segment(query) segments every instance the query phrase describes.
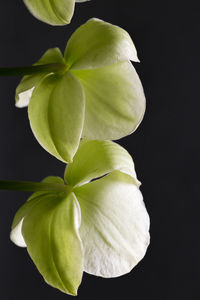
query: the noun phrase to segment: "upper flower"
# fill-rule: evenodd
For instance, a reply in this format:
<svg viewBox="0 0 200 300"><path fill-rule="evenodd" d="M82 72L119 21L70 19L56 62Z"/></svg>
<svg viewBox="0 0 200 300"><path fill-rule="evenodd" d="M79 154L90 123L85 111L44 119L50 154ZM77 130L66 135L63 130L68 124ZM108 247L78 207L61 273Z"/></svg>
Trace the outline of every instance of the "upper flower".
<svg viewBox="0 0 200 300"><path fill-rule="evenodd" d="M83 2L88 0L23 0L30 12L38 19L42 21L51 25L65 25L70 23L72 17L74 12L75 2Z"/></svg>
<svg viewBox="0 0 200 300"><path fill-rule="evenodd" d="M32 130L41 145L54 156L65 162L71 162L80 142L80 138L84 137L88 139L113 140L118 139L131 133L137 128L143 117L145 109L145 98L141 82L130 60L138 61L136 50L134 45L128 33L119 27L110 24L97 19L90 19L89 21L76 30L69 40L63 58L58 48L48 50L37 64L48 64L55 63L62 64L63 67L60 73L46 72L40 74L27 76L23 78L16 91L16 106L21 107L29 105L28 110L29 117Z"/></svg>
<svg viewBox="0 0 200 300"><path fill-rule="evenodd" d="M111 141L87 141L83 140L74 158L73 163L68 165L65 172L65 183L66 191L58 192L35 192L19 210L15 216L12 227L11 238L13 242L19 246L26 247L30 255L46 282L66 293L76 295L78 287L81 281L83 271L102 277L115 277L129 272L144 256L149 243L149 218L143 202L142 195L139 189L139 183L136 176L132 159L126 150ZM63 179L56 177L48 177L43 182L54 184L64 185Z"/></svg>

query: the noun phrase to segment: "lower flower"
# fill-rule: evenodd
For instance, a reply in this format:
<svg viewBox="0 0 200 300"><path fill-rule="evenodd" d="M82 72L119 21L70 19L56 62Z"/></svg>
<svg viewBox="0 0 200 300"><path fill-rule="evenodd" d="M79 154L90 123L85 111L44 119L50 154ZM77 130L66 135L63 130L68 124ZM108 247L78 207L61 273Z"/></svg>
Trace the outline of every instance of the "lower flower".
<svg viewBox="0 0 200 300"><path fill-rule="evenodd" d="M144 256L149 243L149 217L145 207L141 193L139 189L140 182L137 180L132 159L126 150L115 143L108 141L83 140L74 158L73 162L67 166L64 177L65 181L58 177L47 177L43 182L63 185L67 188L60 191L51 191L35 192L18 211L13 222L11 234L11 240L19 246L26 247L32 259L47 283L68 294L75 295L81 282L83 271L102 277L117 277L129 272Z"/></svg>

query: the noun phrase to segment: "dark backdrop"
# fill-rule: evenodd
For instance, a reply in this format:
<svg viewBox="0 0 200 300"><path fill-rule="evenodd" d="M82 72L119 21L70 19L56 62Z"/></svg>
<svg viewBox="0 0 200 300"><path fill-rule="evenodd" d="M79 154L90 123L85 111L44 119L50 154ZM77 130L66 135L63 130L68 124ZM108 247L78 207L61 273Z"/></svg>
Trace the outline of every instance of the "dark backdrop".
<svg viewBox="0 0 200 300"><path fill-rule="evenodd" d="M148 299L155 300L200 299L200 286L199 282L200 272L199 212L200 208L199 189L199 115L200 23L199 1L170 0L166 1L129 0L125 1L107 0L97 0L77 5L71 25L62 27L52 27L40 22L30 15L21 0L8 0L0 2L0 66L31 65L49 48L59 46L63 51L67 40L75 29L91 17L97 17L123 27L130 33L136 45L141 63L135 65L143 83L147 99L147 110L143 122L135 133L119 141L132 155L136 165L137 174L142 183L142 190L147 208L151 218L151 244L144 259L133 269L131 273L116 279L103 279L85 274L77 299L88 300L95 299L99 300L116 299ZM46 152L34 138L29 125L26 109L17 109L14 105L14 93L20 78L0 78L0 179L27 180L39 181L47 175L63 175L64 165ZM12 192L0 191L0 230L0 299L8 300L43 299L55 300L70 299L70 297L46 285L25 250L17 247L9 241L10 226L14 214L27 198L28 194L20 192Z"/></svg>

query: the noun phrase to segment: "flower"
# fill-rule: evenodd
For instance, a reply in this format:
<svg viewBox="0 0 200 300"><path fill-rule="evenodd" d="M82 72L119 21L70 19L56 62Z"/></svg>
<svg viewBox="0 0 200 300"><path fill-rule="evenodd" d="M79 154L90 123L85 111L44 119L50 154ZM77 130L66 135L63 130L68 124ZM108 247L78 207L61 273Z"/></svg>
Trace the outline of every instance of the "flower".
<svg viewBox="0 0 200 300"><path fill-rule="evenodd" d="M33 75L25 76L17 88L16 93L16 106L21 107L28 106L28 113L31 127L34 134L41 145L49 152L57 158L65 162L72 162L81 138L105 140L116 140L133 132L142 120L145 110L145 98L141 82L133 66L129 60L138 61L136 50L134 45L128 33L119 27L105 22L98 19L91 19L78 28L69 39L63 59L61 52L57 48L48 50L36 65L57 63L64 65L64 70L59 74L48 71Z"/></svg>
<svg viewBox="0 0 200 300"><path fill-rule="evenodd" d="M38 19L42 21L51 25L65 25L70 23L74 12L75 4L77 2L83 2L88 0L33 0L23 0L29 11Z"/></svg>
<svg viewBox="0 0 200 300"><path fill-rule="evenodd" d="M83 140L74 158L74 162L67 166L64 176L65 180L66 192L35 192L17 212L12 225L11 240L19 246L26 247L33 261L47 283L68 294L76 295L78 287L81 282L83 271L95 275L109 278L119 276L129 272L144 256L149 243L149 217L144 205L139 187L140 184L136 177L133 160L125 149L111 141ZM58 177L47 177L43 182L64 184L63 180Z"/></svg>

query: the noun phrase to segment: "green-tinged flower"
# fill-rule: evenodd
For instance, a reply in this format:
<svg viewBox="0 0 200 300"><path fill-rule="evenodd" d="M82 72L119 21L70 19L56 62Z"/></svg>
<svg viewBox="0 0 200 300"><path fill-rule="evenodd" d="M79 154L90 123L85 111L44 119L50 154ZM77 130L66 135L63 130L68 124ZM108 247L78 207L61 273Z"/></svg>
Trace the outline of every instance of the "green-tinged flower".
<svg viewBox="0 0 200 300"><path fill-rule="evenodd" d="M137 180L132 159L125 149L111 141L83 140L75 156L74 161L67 166L64 177L65 181L57 177L48 177L42 182L54 185L52 191L35 192L18 211L15 216L12 227L11 236L12 241L19 246L26 247L32 259L47 283L69 294L76 295L82 276L83 271L102 277L114 277L122 275L130 271L144 256L149 243L149 218L143 202L142 195L139 189L140 184ZM59 187L58 191L53 191L57 185Z"/></svg>
<svg viewBox="0 0 200 300"><path fill-rule="evenodd" d="M145 98L142 86L138 76L133 66L129 60L138 61L136 50L134 45L128 33L119 27L110 24L97 19L91 19L76 30L69 40L63 58L61 52L57 48L48 50L37 64L38 65L47 64L48 70L34 75L25 76L17 88L16 93L16 106L21 107L28 105L28 113L31 127L35 136L41 145L50 153L62 161L67 162L71 162L78 148L81 137L89 139L110 140L118 139L131 133L137 128L143 117L145 109ZM49 64L57 64L62 66L59 72L49 72Z"/></svg>
<svg viewBox="0 0 200 300"><path fill-rule="evenodd" d="M78 2L83 2L88 0L23 0L25 4L31 13L38 19L42 21L51 25L64 25L69 24L74 13L75 3Z"/></svg>

